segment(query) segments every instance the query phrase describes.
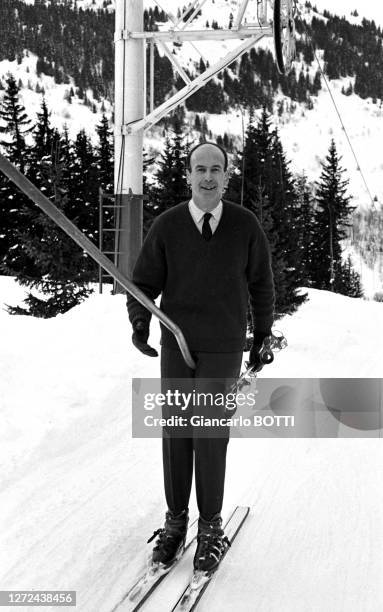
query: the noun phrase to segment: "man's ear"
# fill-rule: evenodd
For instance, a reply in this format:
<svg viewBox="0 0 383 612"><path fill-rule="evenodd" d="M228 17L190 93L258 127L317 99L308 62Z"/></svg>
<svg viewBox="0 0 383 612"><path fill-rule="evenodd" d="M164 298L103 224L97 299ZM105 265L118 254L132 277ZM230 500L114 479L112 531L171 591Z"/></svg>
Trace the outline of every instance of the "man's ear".
<svg viewBox="0 0 383 612"><path fill-rule="evenodd" d="M186 180L188 185L191 185L191 174L189 170L187 168L186 173Z"/></svg>
<svg viewBox="0 0 383 612"><path fill-rule="evenodd" d="M230 177L230 173L228 169L227 169L224 174L224 177L223 186L225 190L228 186L229 181Z"/></svg>

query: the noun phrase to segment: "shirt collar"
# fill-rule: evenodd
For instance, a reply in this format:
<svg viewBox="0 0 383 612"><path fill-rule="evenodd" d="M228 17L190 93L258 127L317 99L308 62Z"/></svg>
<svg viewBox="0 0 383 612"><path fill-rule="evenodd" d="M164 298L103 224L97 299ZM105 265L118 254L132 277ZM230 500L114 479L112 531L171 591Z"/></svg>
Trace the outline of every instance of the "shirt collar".
<svg viewBox="0 0 383 612"><path fill-rule="evenodd" d="M192 198L189 203L189 207L190 211L195 219L199 222L200 222L203 217L205 213L205 211L201 210L194 202ZM209 211L212 216L213 216L215 220L218 220L221 214L222 210L222 200L220 200L220 201L217 205L213 210Z"/></svg>

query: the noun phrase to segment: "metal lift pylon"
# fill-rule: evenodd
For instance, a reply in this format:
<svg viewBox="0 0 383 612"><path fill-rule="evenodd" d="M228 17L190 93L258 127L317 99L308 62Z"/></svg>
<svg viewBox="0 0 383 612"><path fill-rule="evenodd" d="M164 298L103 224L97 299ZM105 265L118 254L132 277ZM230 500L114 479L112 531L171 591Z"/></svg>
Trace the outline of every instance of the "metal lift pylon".
<svg viewBox="0 0 383 612"><path fill-rule="evenodd" d="M190 27L194 17L208 0L191 0L184 14L177 18L168 14L171 26L161 31L144 31L143 14L143 0L116 0L115 59L115 197L120 209L120 224L117 229L118 245L116 249L118 254L117 267L126 277L131 278L132 271L142 243L142 218L143 214L142 187L143 133L201 88L213 77L249 50L264 37L274 36L278 69L282 72L289 68L294 55L295 45L294 15L296 0L240 0L233 27L226 29L211 29L197 30ZM191 80L177 58L173 54L168 45L175 42L220 41L237 39L239 44L201 74ZM170 60L175 70L185 82L185 86L157 107L153 107L155 81L153 62L153 50L155 44ZM150 94L149 113L146 112L146 77L147 67L149 71ZM250 4L257 19L252 23L243 21ZM146 44L150 44L149 67L146 66ZM129 199L129 189L137 196ZM121 291L122 287L116 287L116 291Z"/></svg>

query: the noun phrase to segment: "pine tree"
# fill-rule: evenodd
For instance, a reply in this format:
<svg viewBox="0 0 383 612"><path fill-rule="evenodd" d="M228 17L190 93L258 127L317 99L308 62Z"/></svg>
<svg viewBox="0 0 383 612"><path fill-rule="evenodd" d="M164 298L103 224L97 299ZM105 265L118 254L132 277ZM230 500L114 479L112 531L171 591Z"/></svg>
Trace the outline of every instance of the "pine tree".
<svg viewBox="0 0 383 612"><path fill-rule="evenodd" d="M300 103L305 102L307 98L307 84L305 75L302 69L299 75L297 86L297 98Z"/></svg>
<svg viewBox="0 0 383 612"><path fill-rule="evenodd" d="M42 297L30 292L24 303L25 307L7 307L10 314L22 314L43 317L55 316L58 312L64 312L84 299L90 292L87 284L91 277L92 267L90 261L66 234L37 207L33 204L23 206L19 214L19 224L14 228L15 244L4 257L3 266L6 272L15 276L21 285L40 292L48 298ZM49 198L66 212L67 199L66 168L66 150L68 146L67 131L62 143L59 132L50 125L50 114L44 99L40 111L37 116L37 123L33 131L34 145L30 147L27 176Z"/></svg>
<svg viewBox="0 0 383 612"><path fill-rule="evenodd" d="M65 312L85 299L93 291L88 287L93 275L93 268L88 257L83 252L61 229L42 212L38 212L34 220L33 228L28 232L20 232L19 238L28 257L35 262L36 274L32 276L23 272L17 273L17 280L21 285L42 293L44 297L31 292L24 301L25 307L17 306L8 306L8 313L13 314L21 314L45 318L49 318ZM60 140L56 140L50 155L41 160L39 174L39 179L43 185L46 194L64 213L67 202L67 190L64 183L63 176L64 161L61 156Z"/></svg>
<svg viewBox="0 0 383 612"><path fill-rule="evenodd" d="M165 141L165 148L158 163L158 169L154 176L156 183L152 190L152 197L159 213L160 213L174 206L187 198L189 194L186 181L186 168L185 164L187 153L187 149L184 145L184 140L181 122L175 122L172 133L167 135Z"/></svg>
<svg viewBox="0 0 383 612"><path fill-rule="evenodd" d="M17 220L16 215L18 215L19 207L18 200L21 200L20 194L6 176L0 171L0 274L9 274L5 265L5 258L12 248L17 244L17 240L15 236L15 228L17 225Z"/></svg>
<svg viewBox="0 0 383 612"><path fill-rule="evenodd" d="M277 302L277 312L283 313L295 311L305 300L308 295L299 293L299 288L304 284L305 274L304 264L300 257L299 242L299 237L301 233L301 223L299 203L293 178L277 130L274 130L271 144L272 154L272 175L268 193L271 206L272 226L274 238L274 250L285 265L284 269L280 272L280 277L275 280L276 284L280 284Z"/></svg>
<svg viewBox="0 0 383 612"><path fill-rule="evenodd" d="M350 255L345 261L341 263L337 271L337 281L336 292L349 296L350 297L361 298L364 296L360 276L353 268L353 266Z"/></svg>
<svg viewBox="0 0 383 612"><path fill-rule="evenodd" d="M314 78L313 85L313 94L316 95L321 89L321 75L320 71L317 71Z"/></svg>
<svg viewBox="0 0 383 612"><path fill-rule="evenodd" d="M245 136L245 141L243 151L238 154L238 158L236 164L236 170L229 183L228 194L228 198L243 204L247 208L255 212L262 223L263 221L263 209L262 205L263 199L261 195L264 191L266 184L270 184L271 180L272 153L271 148L272 136L270 128L270 120L265 109L258 124L254 126L254 114L250 110L250 117Z"/></svg>
<svg viewBox="0 0 383 612"><path fill-rule="evenodd" d="M315 230L314 227L314 207L312 191L308 184L307 176L304 173L296 178L296 189L298 209L297 214L297 221L299 229L298 234L298 241L299 257L301 265L301 280L303 286L311 286L310 271L312 267L312 258L313 238Z"/></svg>
<svg viewBox="0 0 383 612"><path fill-rule="evenodd" d="M80 130L73 144L68 190L68 215L71 219L94 243L98 244L99 207L98 202L99 195L98 190L97 170L94 150L91 142L84 130ZM95 276L96 274L96 264L94 264Z"/></svg>
<svg viewBox="0 0 383 612"><path fill-rule="evenodd" d="M292 288L302 286L305 275L305 270L303 262L300 256L299 243L299 237L301 233L301 211L294 181L283 148L279 135L277 130L274 130L272 143L273 163L272 167L273 171L273 176L269 193L270 200L273 204L272 208L273 224L279 238L278 243L278 248L282 252L287 265L286 271L291 277L291 281L289 284Z"/></svg>
<svg viewBox="0 0 383 612"><path fill-rule="evenodd" d="M235 173L230 181L228 195L229 199L239 202L256 214L268 238L271 247L273 271L277 295L276 311L279 316L295 310L307 297L298 293L302 277L297 249L297 231L295 215L296 197L293 183L278 135L271 130L271 122L265 108L256 126L251 120L247 129L244 150L237 160Z"/></svg>
<svg viewBox="0 0 383 612"><path fill-rule="evenodd" d="M15 223L15 231L16 243L3 260L8 272L20 279L27 279L40 278L41 274L36 258L30 256L28 246L30 239L42 240L42 229L41 218L43 214L35 204L28 200L21 205L17 215L17 223ZM26 170L26 175L29 180L45 193L47 192L47 185L42 173L42 165L51 158L55 145L60 139L58 132L50 126L50 115L45 100L43 100L40 113L37 113L37 122L33 131L34 145L29 148L28 166Z"/></svg>
<svg viewBox="0 0 383 612"><path fill-rule="evenodd" d="M313 254L310 273L313 286L317 288L337 291L342 283L341 277L342 251L341 242L346 236L345 229L351 225L349 222L351 214L356 208L350 205L350 197L346 195L349 181L342 178L345 171L340 164L341 160L338 156L334 139L332 140L326 160L322 165L322 172L317 187L316 200L317 208L315 212L315 231L313 239Z"/></svg>
<svg viewBox="0 0 383 612"><path fill-rule="evenodd" d="M112 133L109 127L109 121L104 113L100 123L96 128L98 136L98 144L95 150L95 160L97 172L97 180L98 184L106 194L114 194L114 175L113 154ZM116 221L114 209L103 206L102 213L102 224L105 229L114 229ZM115 244L115 232L108 231L103 233L102 243L102 250L114 252ZM108 199L107 204L109 205L113 202Z"/></svg>
<svg viewBox="0 0 383 612"><path fill-rule="evenodd" d="M0 125L0 133L6 135L6 139L1 139L0 144L4 147L6 157L24 173L29 152L24 135L32 130L31 124L24 107L19 100L19 91L14 77L10 74L6 81L7 86L0 107L0 118L4 125ZM26 221L24 212L29 210L34 206L27 197L22 194L1 172L0 183L0 269L3 274L11 274L7 264L7 260L14 257L16 258L19 247L17 232L22 230Z"/></svg>
<svg viewBox="0 0 383 612"><path fill-rule="evenodd" d="M96 127L99 143L97 147L96 146L95 157L96 165L98 173L98 182L105 192L113 193L113 145L112 132L109 126L108 120L105 114L103 114L100 124Z"/></svg>
<svg viewBox="0 0 383 612"><path fill-rule="evenodd" d="M2 121L6 123L6 126L0 126L0 133L6 133L8 137L6 140L1 140L0 143L6 149L8 159L19 167L24 173L27 148L24 136L32 130L31 121L28 117L24 107L19 100L19 89L13 75L9 75L6 81L7 87L2 102L0 110L0 117Z"/></svg>
<svg viewBox="0 0 383 612"><path fill-rule="evenodd" d="M43 97L40 113L37 113L37 122L33 131L34 145L31 149L30 158L30 166L28 169L28 177L33 183L37 184L40 188L43 186L39 184L40 169L39 168L40 161L44 159L47 156L51 156L55 143L59 138L58 132L51 126L50 119L51 114L48 109L45 99Z"/></svg>

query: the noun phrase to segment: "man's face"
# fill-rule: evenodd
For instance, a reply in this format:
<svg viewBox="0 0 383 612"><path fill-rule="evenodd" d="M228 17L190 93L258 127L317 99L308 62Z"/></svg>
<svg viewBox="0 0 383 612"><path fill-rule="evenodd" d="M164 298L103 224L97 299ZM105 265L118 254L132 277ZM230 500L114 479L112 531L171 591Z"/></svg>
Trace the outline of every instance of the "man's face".
<svg viewBox="0 0 383 612"><path fill-rule="evenodd" d="M188 181L191 186L193 200L198 207L205 211L210 211L217 205L221 198L228 179L228 174L224 171L225 161L223 153L213 145L208 144L200 146L192 155L190 161L191 171L187 170L187 175Z"/></svg>

